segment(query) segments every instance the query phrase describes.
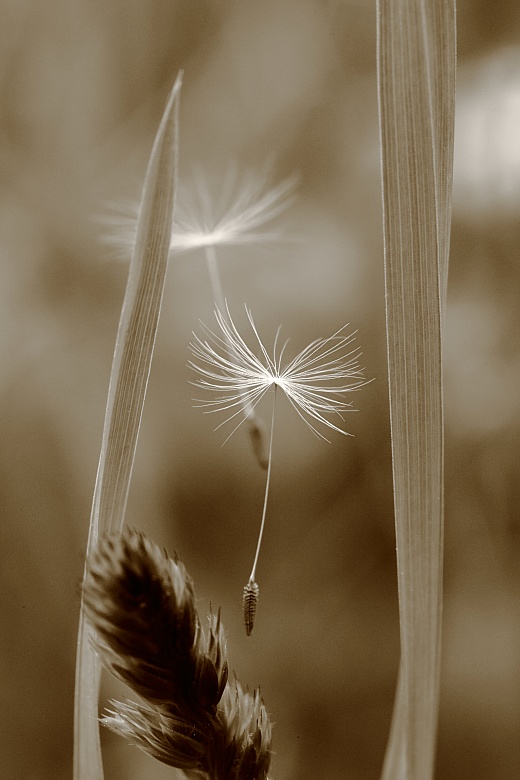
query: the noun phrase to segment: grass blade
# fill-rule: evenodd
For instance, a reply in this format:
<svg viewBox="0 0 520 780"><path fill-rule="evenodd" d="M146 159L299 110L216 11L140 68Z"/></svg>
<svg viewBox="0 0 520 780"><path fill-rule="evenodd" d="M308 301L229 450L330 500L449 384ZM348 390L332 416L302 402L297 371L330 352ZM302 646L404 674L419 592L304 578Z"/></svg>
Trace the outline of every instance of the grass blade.
<svg viewBox="0 0 520 780"><path fill-rule="evenodd" d="M391 732L382 777L386 780L429 780L433 775L438 708L442 595L443 499L442 325L446 294L451 205L455 72L455 0L378 0L378 79L381 138L389 383L401 634L401 667Z"/></svg>
<svg viewBox="0 0 520 780"><path fill-rule="evenodd" d="M157 133L146 173L138 221L136 238L114 352L101 449L89 528L87 559L101 532L121 533L157 330L166 274L174 204L178 149L178 108L181 79L179 75L172 90ZM89 638L91 630L82 609L78 640L76 676L74 751L74 780L102 780L103 772L99 736L98 710L99 664Z"/></svg>

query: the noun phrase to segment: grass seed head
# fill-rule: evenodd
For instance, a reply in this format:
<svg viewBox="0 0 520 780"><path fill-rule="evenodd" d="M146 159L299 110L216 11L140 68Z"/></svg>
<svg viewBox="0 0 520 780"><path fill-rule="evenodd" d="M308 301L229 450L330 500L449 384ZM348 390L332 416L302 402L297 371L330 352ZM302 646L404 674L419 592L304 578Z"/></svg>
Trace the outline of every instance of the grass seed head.
<svg viewBox="0 0 520 780"><path fill-rule="evenodd" d="M103 536L93 552L83 590L86 613L95 632L97 648L106 667L141 697L141 702L113 701L102 719L104 725L161 762L183 770L190 780L267 780L270 762L271 727L267 713L258 693L251 695L236 681L229 682L226 645L220 614L210 613L207 631L203 631L196 608L192 581L178 558L171 558L143 534L126 529L120 538Z"/></svg>

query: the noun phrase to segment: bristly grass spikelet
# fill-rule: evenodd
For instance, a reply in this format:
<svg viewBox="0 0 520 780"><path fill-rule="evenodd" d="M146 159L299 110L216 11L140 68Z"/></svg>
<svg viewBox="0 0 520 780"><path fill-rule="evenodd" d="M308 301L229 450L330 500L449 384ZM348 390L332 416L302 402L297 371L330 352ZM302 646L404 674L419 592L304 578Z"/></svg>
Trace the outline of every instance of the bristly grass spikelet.
<svg viewBox="0 0 520 780"><path fill-rule="evenodd" d="M89 563L88 575L83 586L85 609L97 633L97 648L105 666L140 697L140 701L112 701L102 720L103 724L132 744L169 766L182 769L189 780L267 780L271 756L271 727L268 715L257 690L251 696L235 681L229 682L225 638L219 614L210 614L207 631L203 630L196 607L192 580L177 557L172 558L144 535L134 530L125 530L121 537L103 536L94 550Z"/></svg>
<svg viewBox="0 0 520 780"><path fill-rule="evenodd" d="M244 589L243 607L246 631L249 636L253 628L258 592L255 575L264 531L271 473L277 389L283 392L297 413L315 435L328 442L319 425L346 435L351 435L340 426L345 412L353 411L351 402L344 401L345 394L358 390L368 383L359 361L362 352L354 344L356 332L346 332L347 326L342 327L331 336L314 340L290 361L283 362L288 341L278 348L279 327L271 355L261 340L250 310L245 308L260 358L249 346L240 334L226 305L225 314L217 308L215 314L219 332L215 332L202 324L204 337L195 335L190 347L194 359L189 361L190 367L198 373L198 379L192 383L200 389L217 393L215 399L199 399L196 403L208 413L225 413L225 419L216 428L231 422L233 426L226 442L246 419L245 408L254 409L267 392L273 387L273 398L266 484L261 522L254 560L249 580Z"/></svg>

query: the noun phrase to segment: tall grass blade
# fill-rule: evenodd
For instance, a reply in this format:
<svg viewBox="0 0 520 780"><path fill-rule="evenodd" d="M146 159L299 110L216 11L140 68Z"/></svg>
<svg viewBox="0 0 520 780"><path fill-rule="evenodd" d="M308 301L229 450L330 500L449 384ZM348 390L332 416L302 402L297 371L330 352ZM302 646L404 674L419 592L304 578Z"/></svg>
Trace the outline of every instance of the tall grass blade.
<svg viewBox="0 0 520 780"><path fill-rule="evenodd" d="M117 337L111 373L102 442L90 522L87 550L87 560L101 533L121 534L132 470L156 336L165 281L170 242L175 193L178 149L178 109L181 80L179 75L172 90L155 139L144 182L135 243ZM103 780L103 771L99 735L98 711L99 663L90 639L91 630L82 607L78 640L76 675L74 747L74 780Z"/></svg>
<svg viewBox="0 0 520 780"><path fill-rule="evenodd" d="M455 82L455 0L378 0L378 80L381 142L389 383L401 638L401 666L391 731L382 776L384 780L430 780L433 776L438 711L442 593L443 538L443 419L442 396L442 328L446 294L450 226Z"/></svg>

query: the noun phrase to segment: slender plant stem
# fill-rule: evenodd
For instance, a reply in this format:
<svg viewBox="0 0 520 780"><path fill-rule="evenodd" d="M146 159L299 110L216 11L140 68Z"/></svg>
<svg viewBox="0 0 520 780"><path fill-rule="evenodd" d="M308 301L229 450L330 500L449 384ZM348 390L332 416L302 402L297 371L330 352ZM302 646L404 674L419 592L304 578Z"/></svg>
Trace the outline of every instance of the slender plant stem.
<svg viewBox="0 0 520 780"><path fill-rule="evenodd" d="M226 305L219 272L218 268L216 252L214 246L210 245L205 247L205 253L210 280L213 296L218 308L224 317L226 310Z"/></svg>
<svg viewBox="0 0 520 780"><path fill-rule="evenodd" d="M205 247L205 253L212 292L216 306L225 318L227 309L226 301L223 292L220 275L218 267L217 256L214 246L209 245ZM244 400L243 405L245 414L248 419L252 419L257 416L252 405L248 400ZM225 333L224 335L230 356L234 356L236 353L234 348Z"/></svg>
<svg viewBox="0 0 520 780"><path fill-rule="evenodd" d="M269 445L268 464L264 500L262 516L255 556L249 580L251 582L255 582L255 576L265 525L266 516L271 474L273 441L276 401L276 394L277 386L275 383L271 423Z"/></svg>

